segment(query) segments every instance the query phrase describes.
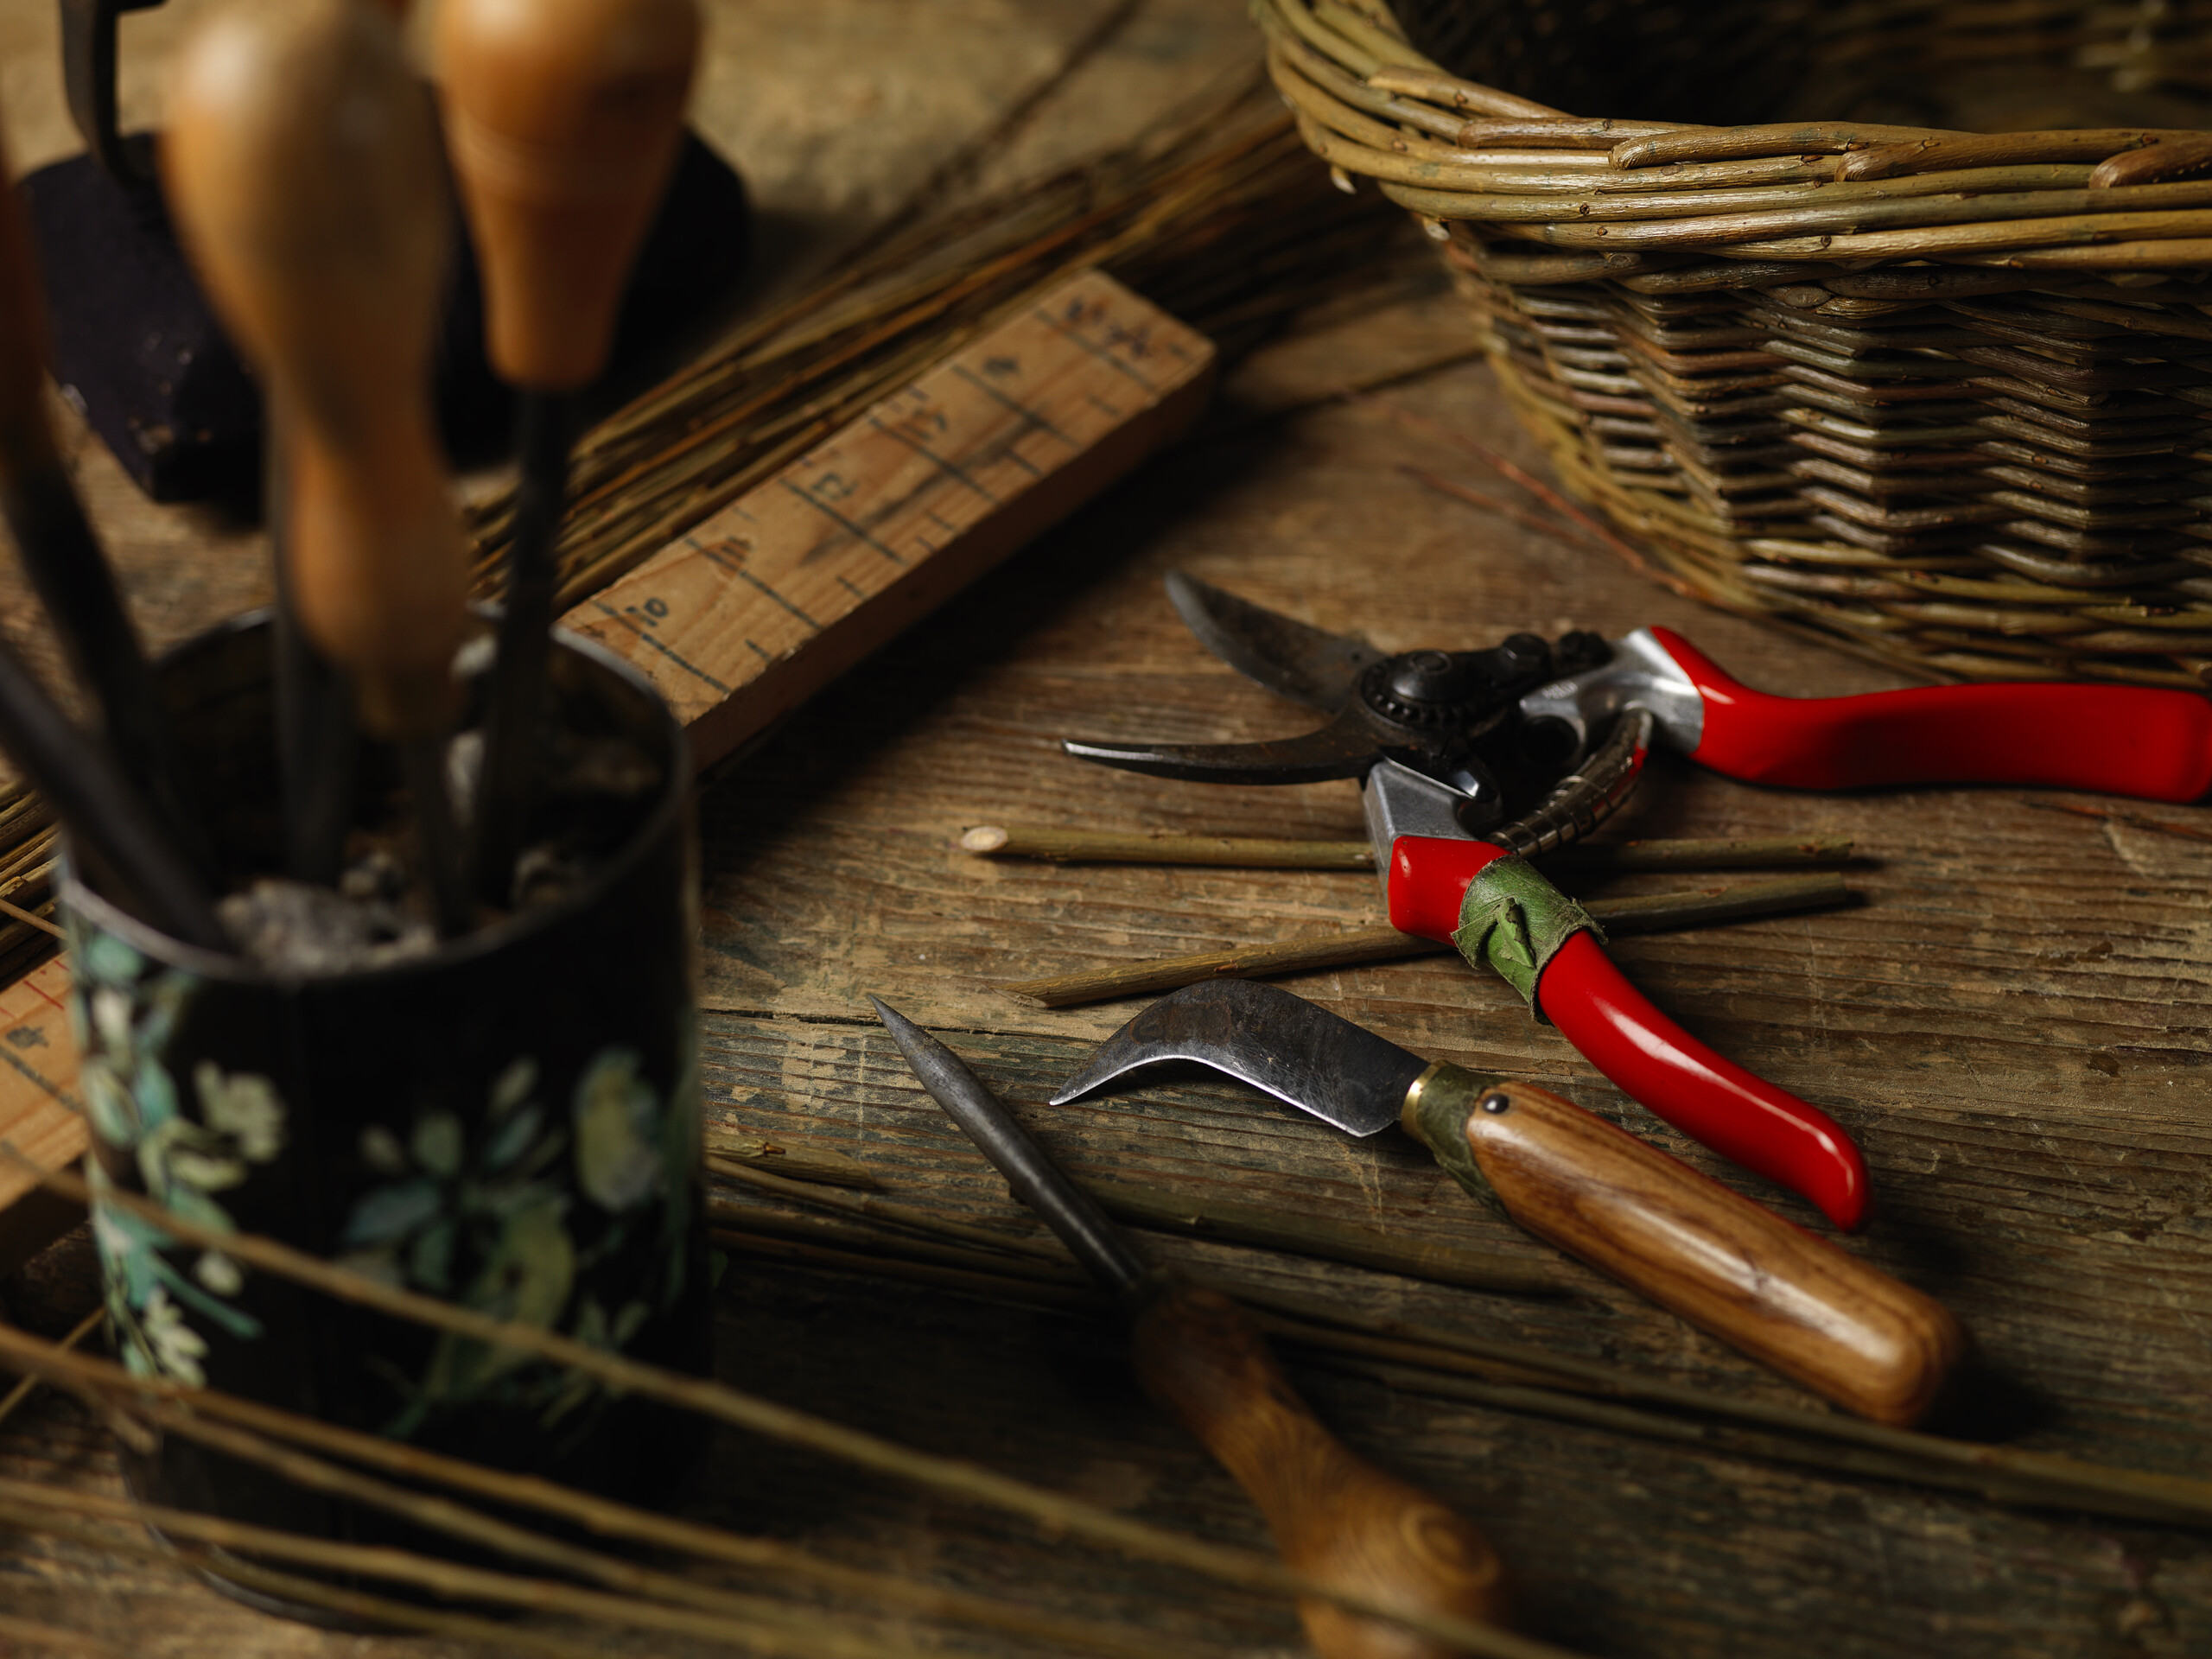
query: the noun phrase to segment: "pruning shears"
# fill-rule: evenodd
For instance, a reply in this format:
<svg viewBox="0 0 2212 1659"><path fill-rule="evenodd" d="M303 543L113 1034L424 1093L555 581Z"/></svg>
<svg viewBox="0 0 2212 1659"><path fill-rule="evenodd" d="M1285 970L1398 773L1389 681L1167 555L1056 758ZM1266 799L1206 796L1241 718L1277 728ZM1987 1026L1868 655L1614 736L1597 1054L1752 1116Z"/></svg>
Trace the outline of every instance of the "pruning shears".
<svg viewBox="0 0 2212 1659"><path fill-rule="evenodd" d="M1618 639L1573 632L1554 641L1521 632L1486 649L1383 653L1357 638L1325 632L1177 572L1166 579L1170 600L1203 643L1248 678L1333 716L1317 731L1286 740L1218 746L1065 741L1069 754L1156 776L1258 785L1357 778L1393 926L1456 946L1473 964L1496 968L1605 1076L1656 1115L1719 1154L1801 1194L1845 1230L1864 1222L1870 1196L1864 1159L1847 1133L1828 1115L1713 1052L1659 1011L1612 964L1587 918L1527 861L1585 836L1627 798L1653 743L1662 743L1726 775L1757 784L1831 789L1948 781L2076 788L2177 803L2212 791L2212 702L2187 692L2133 687L2031 683L1929 687L1833 698L1780 697L1746 688L1672 630L1643 628Z"/></svg>

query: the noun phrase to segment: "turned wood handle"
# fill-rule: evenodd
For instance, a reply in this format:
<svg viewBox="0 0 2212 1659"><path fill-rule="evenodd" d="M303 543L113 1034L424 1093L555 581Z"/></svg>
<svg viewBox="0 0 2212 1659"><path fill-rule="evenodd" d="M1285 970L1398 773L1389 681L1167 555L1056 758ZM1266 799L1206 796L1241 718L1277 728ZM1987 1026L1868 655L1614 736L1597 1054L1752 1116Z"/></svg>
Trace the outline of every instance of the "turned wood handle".
<svg viewBox="0 0 2212 1659"><path fill-rule="evenodd" d="M1471 1191L1494 1199L1516 1223L1777 1371L1877 1423L1908 1427L1923 1417L1967 1348L1964 1330L1942 1305L1563 1098L1523 1082L1483 1082L1459 1068L1437 1065L1409 1090L1402 1120Z"/></svg>
<svg viewBox="0 0 2212 1659"><path fill-rule="evenodd" d="M1199 1439L1253 1498L1265 1516L1286 1565L1306 1576L1428 1611L1502 1624L1508 1596L1501 1562L1481 1533L1437 1500L1357 1458L1320 1424L1284 1378L1257 1331L1236 1304L1213 1292L1170 1280L1140 1313L1132 1331L1136 1369L1149 1395ZM1433 1659L1451 1650L1402 1628L1307 1600L1299 1609L1309 1637L1323 1659Z"/></svg>
<svg viewBox="0 0 2212 1659"><path fill-rule="evenodd" d="M509 383L537 391L576 391L594 379L606 363L623 283L678 154L700 29L695 0L441 0L434 41L448 142L484 270L491 361Z"/></svg>
<svg viewBox="0 0 2212 1659"><path fill-rule="evenodd" d="M353 680L365 726L401 741L433 735L446 725L458 698L449 666L467 626L467 562L435 435L429 381L444 258L446 219L435 120L427 95L408 70L390 9L369 0L257 0L215 13L187 45L178 63L161 162L173 210L216 308L267 391L289 474L284 541L296 614L308 639Z"/></svg>

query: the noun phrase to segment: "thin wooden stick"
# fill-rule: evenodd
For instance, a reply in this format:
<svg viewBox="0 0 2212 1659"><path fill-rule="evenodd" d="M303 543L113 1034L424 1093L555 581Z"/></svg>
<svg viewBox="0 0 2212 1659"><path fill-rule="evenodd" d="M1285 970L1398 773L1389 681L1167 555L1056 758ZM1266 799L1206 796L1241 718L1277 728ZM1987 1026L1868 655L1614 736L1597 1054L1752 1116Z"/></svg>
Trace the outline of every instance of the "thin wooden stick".
<svg viewBox="0 0 2212 1659"><path fill-rule="evenodd" d="M1062 976L1001 983L998 991L1037 1007L1064 1007L1125 996L1158 993L1212 978L1261 977L1447 953L1454 947L1382 926L1107 967ZM1607 931L1622 934L1666 931L1844 903L1850 896L1840 875L1831 872L1653 895L1586 900L1584 907Z"/></svg>
<svg viewBox="0 0 2212 1659"><path fill-rule="evenodd" d="M26 1374L0 1401L0 1421L3 1421L23 1404L36 1388L38 1378ZM105 1318L105 1309L102 1306L85 1315L61 1340L58 1348L65 1352L72 1350ZM0 1337L6 1334L5 1326L0 1326Z"/></svg>
<svg viewBox="0 0 2212 1659"><path fill-rule="evenodd" d="M1138 1659L1147 1651L1089 1622L1072 1623L987 1598L826 1560L787 1543L740 1535L632 1507L531 1476L515 1474L291 1413L219 1391L132 1376L115 1363L74 1354L0 1325L0 1352L10 1364L64 1386L97 1390L105 1395L184 1405L199 1418L226 1421L415 1480L430 1482L499 1503L554 1516L599 1535L626 1539L732 1566L810 1580L833 1591L898 1605L922 1615L1113 1652L1128 1652Z"/></svg>
<svg viewBox="0 0 2212 1659"><path fill-rule="evenodd" d="M1373 849L1367 840L1286 839L1186 835L1164 831L1116 832L1021 823L968 827L953 842L957 849L970 855L1060 861L1105 861L1249 868L1373 871ZM1610 871L1796 868L1848 861L1855 843L1847 836L1817 835L1810 836L1655 839L1611 842L1579 842L1544 856L1545 868Z"/></svg>
<svg viewBox="0 0 2212 1659"><path fill-rule="evenodd" d="M9 1638L35 1651L42 1650L92 1656L93 1659L126 1659L123 1650L89 1635L0 1611L0 1638Z"/></svg>
<svg viewBox="0 0 2212 1659"><path fill-rule="evenodd" d="M772 1140L733 1132L710 1122L704 1128L706 1152L710 1162L717 1160L759 1168L794 1180L871 1190L880 1188L881 1182L864 1164L835 1149L780 1137Z"/></svg>
<svg viewBox="0 0 2212 1659"><path fill-rule="evenodd" d="M718 1175L797 1201L864 1217L893 1225L951 1236L1000 1250L1055 1262L1065 1259L1062 1249L1050 1239L1019 1236L943 1217L923 1208L879 1197L791 1180L740 1163L726 1162L715 1170Z"/></svg>
<svg viewBox="0 0 2212 1659"><path fill-rule="evenodd" d="M66 941L67 936L62 928L47 918L23 908L5 899L0 899L0 914L3 914L48 934L56 939Z"/></svg>
<svg viewBox="0 0 2212 1659"><path fill-rule="evenodd" d="M1157 864L1372 871L1373 854L1365 840L1300 840L1194 836L1160 831L1126 833L1023 824L975 826L963 830L954 845L969 855L1063 861L1121 861Z"/></svg>
<svg viewBox="0 0 2212 1659"><path fill-rule="evenodd" d="M38 1529L45 1517L99 1520L146 1526L168 1537L305 1567L361 1575L410 1586L444 1599L479 1601L676 1635L686 1635L810 1659L816 1655L834 1654L858 1659L904 1659L907 1651L852 1635L830 1621L797 1608L778 1628L758 1623L741 1628L725 1618L577 1586L545 1578L525 1578L386 1546L364 1546L317 1538L185 1510L0 1478L0 1526Z"/></svg>
<svg viewBox="0 0 2212 1659"><path fill-rule="evenodd" d="M1688 1412L1770 1432L1772 1439L1732 1445L1730 1449L1847 1474L1862 1474L1986 1497L1995 1502L2036 1503L2106 1515L2199 1526L2212 1524L2212 1483L1882 1427L1845 1414L1737 1398L1525 1344L1366 1314L1342 1302L1246 1284L1223 1287L1274 1336L1378 1376L1391 1367L1395 1385L1664 1440L1713 1443L1713 1425L1689 1423L1674 1413ZM1109 1309L1104 1299L1088 1290L1045 1286L1007 1276L1001 1266L977 1254L962 1268L720 1234L726 1243L778 1258L1062 1309ZM1590 1397L1662 1408L1655 1412L1627 1404L1603 1405Z"/></svg>
<svg viewBox="0 0 2212 1659"><path fill-rule="evenodd" d="M379 1312L497 1346L518 1349L586 1374L614 1389L695 1413L952 1496L1030 1519L1044 1527L1259 1592L1320 1600L1399 1624L1473 1653L1506 1659L1556 1659L1563 1649L1469 1622L1384 1604L1359 1591L1296 1575L1267 1555L1196 1540L960 1460L918 1451L721 1383L639 1362L535 1325L498 1319L372 1280L263 1236L218 1232L134 1194L110 1188L99 1200L135 1214L184 1243L220 1250L239 1262ZM24 1167L48 1189L89 1208L93 1196L82 1179L45 1167L0 1139L0 1154Z"/></svg>

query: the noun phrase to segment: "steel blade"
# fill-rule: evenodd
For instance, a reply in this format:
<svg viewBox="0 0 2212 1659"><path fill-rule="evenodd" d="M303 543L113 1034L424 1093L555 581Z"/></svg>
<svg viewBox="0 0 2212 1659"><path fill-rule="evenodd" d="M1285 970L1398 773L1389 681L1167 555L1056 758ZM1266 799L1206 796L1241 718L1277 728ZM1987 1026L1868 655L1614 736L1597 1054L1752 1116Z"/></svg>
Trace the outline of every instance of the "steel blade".
<svg viewBox="0 0 2212 1659"><path fill-rule="evenodd" d="M1357 637L1332 634L1266 609L1178 570L1165 578L1169 598L1190 629L1215 655L1257 683L1284 696L1333 714L1348 706L1361 673L1387 655Z"/></svg>
<svg viewBox="0 0 2212 1659"><path fill-rule="evenodd" d="M1069 755L1151 775L1198 781L1254 785L1283 785L1360 777L1381 753L1374 728L1356 707L1320 729L1290 738L1237 744L1115 743L1064 739L1062 747Z"/></svg>
<svg viewBox="0 0 2212 1659"><path fill-rule="evenodd" d="M873 995L872 1004L923 1086L1007 1179L1014 1197L1038 1214L1087 1269L1118 1296L1128 1298L1147 1274L1146 1265L1094 1199L1073 1184L966 1065L945 1046Z"/></svg>
<svg viewBox="0 0 2212 1659"><path fill-rule="evenodd" d="M1196 1061L1233 1076L1355 1135L1371 1135L1397 1122L1407 1090L1430 1063L1363 1028L1277 987L1255 981L1226 980L1197 983L1169 995L1133 1019L1097 1049L1088 1065L1052 1096L1053 1104L1065 1103L1130 1071L1166 1060Z"/></svg>

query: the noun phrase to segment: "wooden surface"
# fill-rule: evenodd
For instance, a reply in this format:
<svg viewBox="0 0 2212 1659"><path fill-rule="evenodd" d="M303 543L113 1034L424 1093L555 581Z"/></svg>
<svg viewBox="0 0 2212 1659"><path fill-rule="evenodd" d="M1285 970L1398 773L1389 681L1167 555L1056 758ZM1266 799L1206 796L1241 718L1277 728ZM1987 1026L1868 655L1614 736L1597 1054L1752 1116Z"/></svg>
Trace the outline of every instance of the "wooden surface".
<svg viewBox="0 0 2212 1659"><path fill-rule="evenodd" d="M874 991L946 1036L1070 1168L1557 1262L1554 1252L1478 1207L1405 1136L1355 1141L1227 1084L1184 1081L1049 1108L1045 1096L1134 1004L1046 1012L998 996L993 981L1378 921L1371 875L977 861L948 845L963 825L1006 821L1338 839L1362 832L1351 785L1239 791L1142 779L1061 759L1059 735L1203 739L1287 734L1313 721L1215 663L1179 626L1159 586L1173 567L1385 646L1486 643L1509 630L1675 626L1754 686L1810 694L1894 684L1885 673L1698 609L1583 551L1420 488L1402 464L1510 496L1469 454L1372 404L1332 404L1201 435L1014 560L810 705L703 796L705 1070L710 1109L736 1133L818 1141L866 1161L893 1197L1002 1225L1020 1220L1000 1182L912 1082L861 999ZM1991 787L1806 797L1736 785L1662 756L1619 832L1642 836L1848 834L1858 906L1618 944L1629 974L1692 1031L1836 1115L1866 1147L1878 1211L1856 1251L1950 1305L1978 1339L1986 1365L1955 1427L2153 1471L2212 1471L2203 1402L2212 1366L2212 844L2135 820L2050 810L2094 800ZM2085 1521L1658 1444L1379 1387L1289 1355L1292 1380L1357 1452L1441 1494L1497 1542L1531 1630L1596 1655L2180 1656L2212 1650L2212 1538L2181 1529ZM1236 1485L1135 1389L1122 1333L1099 1320L734 1258L721 1282L720 1367L741 1385L1210 1536L1259 1545L1262 1522ZM1300 1651L1294 1614L728 1434L719 1441L692 1508L872 1565L1039 1599L1061 1611L1250 1656ZM933 3L929 40L894 0L755 6L764 57L817 67L707 122L761 130L760 108L861 108L837 142L895 157L910 180L1015 102L1106 5ZM1628 1293L1567 1263L1576 1298L1521 1301L1248 1249L1146 1234L1154 1254L1224 1281L1338 1294L1376 1311L1530 1341L1767 1400L1806 1397ZM56 1542L0 1539L0 1606L147 1655L378 1659L462 1650L267 1621L176 1573ZM1804 1205L1720 1167L1607 1089L1506 990L1441 957L1314 975L1294 987L1420 1052L1556 1090L1817 1228ZM82 464L150 632L171 639L256 593L260 575L216 520L133 508L93 457ZM1244 51L1234 0L1156 0L1055 105L1096 132ZM1331 320L1229 378L1229 409L1284 408L1376 368L1452 315L1421 293ZM116 1490L108 1440L74 1404L43 1394L0 1429L0 1472ZM1531 462L1484 370L1465 366L1400 387L1395 401ZM52 1330L90 1306L81 1237L7 1287L21 1318ZM739 105L744 7L716 8L706 92ZM779 188L832 160L793 138L739 154ZM1064 154L1071 132L1040 114L1013 148ZM830 200L881 203L897 195L862 165ZM2157 807L2143 818L2212 834L2212 810ZM1592 880L1590 892L1644 891L1656 875ZM0 628L35 637L10 586ZM1035 1651L963 1632L963 1651ZM624 1651L690 1652L640 1637ZM905 149L883 133L912 112Z"/></svg>

